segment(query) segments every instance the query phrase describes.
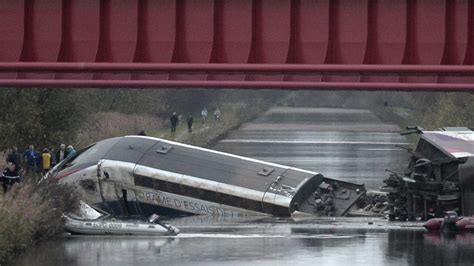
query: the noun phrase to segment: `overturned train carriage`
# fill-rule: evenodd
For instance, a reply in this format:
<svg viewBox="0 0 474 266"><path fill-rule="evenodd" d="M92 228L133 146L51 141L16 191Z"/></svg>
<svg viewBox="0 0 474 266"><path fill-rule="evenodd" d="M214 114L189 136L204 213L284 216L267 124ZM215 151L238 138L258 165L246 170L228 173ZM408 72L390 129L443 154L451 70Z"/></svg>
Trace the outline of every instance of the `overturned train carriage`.
<svg viewBox="0 0 474 266"><path fill-rule="evenodd" d="M288 216L295 212L300 212L321 215L343 216L365 191L364 186L327 178L317 173L192 146L156 138L137 136L127 136L103 140L83 149L74 157L62 162L48 173L48 177L58 178L63 182L77 185L82 194L83 200L92 205L118 215L147 215L154 212L167 213L183 213L234 216L269 214L281 216Z"/></svg>
<svg viewBox="0 0 474 266"><path fill-rule="evenodd" d="M415 130L419 135L419 140L414 150L410 151L411 155L407 170L401 175L393 174L385 180L386 186L381 189L389 193L390 219L411 220L419 218L426 220L434 216L442 217L446 211L455 211L460 215L474 215L474 132L467 128L443 128L437 131L431 131Z"/></svg>

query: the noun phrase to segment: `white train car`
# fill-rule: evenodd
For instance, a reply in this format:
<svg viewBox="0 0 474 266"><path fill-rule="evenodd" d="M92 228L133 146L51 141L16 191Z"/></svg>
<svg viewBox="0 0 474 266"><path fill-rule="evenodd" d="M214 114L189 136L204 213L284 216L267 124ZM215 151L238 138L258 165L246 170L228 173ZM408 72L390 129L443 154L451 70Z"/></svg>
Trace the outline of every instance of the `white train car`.
<svg viewBox="0 0 474 266"><path fill-rule="evenodd" d="M182 213L227 216L267 215L288 216L295 212L300 212L318 215L343 216L365 191L364 186L327 178L318 173L202 148L145 136L125 136L100 141L78 152L77 155L62 162L48 173L47 177L57 178L64 182L77 185L85 202L115 215L149 215L153 213Z"/></svg>

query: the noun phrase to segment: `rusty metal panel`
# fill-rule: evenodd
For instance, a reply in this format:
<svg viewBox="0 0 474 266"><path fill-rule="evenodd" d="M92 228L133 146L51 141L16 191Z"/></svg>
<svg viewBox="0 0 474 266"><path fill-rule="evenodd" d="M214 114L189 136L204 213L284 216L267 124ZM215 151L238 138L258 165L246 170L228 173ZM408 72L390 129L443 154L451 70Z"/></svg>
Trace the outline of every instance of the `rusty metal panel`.
<svg viewBox="0 0 474 266"><path fill-rule="evenodd" d="M214 63L248 63L252 41L252 23L253 1L247 1L221 0L215 2L216 6L216 21L220 22L215 24L215 34L214 43L211 61ZM241 74L228 75L214 74L209 76L209 79L214 80L244 80L245 75Z"/></svg>
<svg viewBox="0 0 474 266"><path fill-rule="evenodd" d="M293 1L292 20L294 25L291 30L291 36L290 53L288 59L288 63L307 64L324 64L327 53L329 44L329 16L330 0L325 0L317 1L311 0ZM307 76L303 75L287 75L284 80L297 81L295 80L308 81L321 81L322 75L316 75Z"/></svg>
<svg viewBox="0 0 474 266"><path fill-rule="evenodd" d="M367 49L364 62L366 64L401 64L405 50L406 42L407 15L406 11L407 7L406 1L401 1L382 0L370 2L369 8L369 31ZM399 78L397 74L392 76L365 76L361 77L361 81L366 82L398 82Z"/></svg>
<svg viewBox="0 0 474 266"><path fill-rule="evenodd" d="M99 49L96 60L98 62L133 62L137 42L138 6L138 1L132 0L122 0L118 1L108 0L101 0L101 17ZM101 73L97 74L94 74L94 79L105 79L126 80L130 80L130 74L106 74Z"/></svg>
<svg viewBox="0 0 474 266"><path fill-rule="evenodd" d="M21 55L24 33L24 0L1 0L0 3L0 62L15 62L19 61ZM16 78L16 73L0 73L0 78Z"/></svg>
<svg viewBox="0 0 474 266"><path fill-rule="evenodd" d="M139 3L138 28L138 37L137 46L135 54L134 62L161 63L170 63L172 59L175 46L176 32L176 0L144 0ZM152 80L168 80L169 74L134 74L131 79Z"/></svg>
<svg viewBox="0 0 474 266"><path fill-rule="evenodd" d="M463 63L466 65L473 65L474 63L474 11L474 2L473 0L469 0L468 8L469 12L468 25L468 44L465 58Z"/></svg>
<svg viewBox="0 0 474 266"><path fill-rule="evenodd" d="M1 0L0 3L0 62L12 62L19 61L21 53L21 48L23 44L24 26L24 1L18 0Z"/></svg>
<svg viewBox="0 0 474 266"><path fill-rule="evenodd" d="M290 37L290 30L291 26L290 22L291 0L276 0L274 1L256 0L254 17L253 33L254 35L253 39L251 55L249 59L249 63L286 63L289 51ZM246 80L268 80L279 81L283 80L283 75L274 75L270 76L256 75L247 75Z"/></svg>
<svg viewBox="0 0 474 266"><path fill-rule="evenodd" d="M44 79L28 80L0 79L0 86L9 87L16 87L79 88L133 88L137 89L146 88L156 88L160 87L167 88L189 88L222 89L226 88L239 89L271 89L304 90L349 90L386 91L425 91L474 92L474 83L457 83L453 84L447 83L411 83L367 82L363 83L357 82L316 82L272 81L221 81L177 80L52 80Z"/></svg>
<svg viewBox="0 0 474 266"><path fill-rule="evenodd" d="M177 12L178 12L176 28L176 44L173 56L173 62L182 63L209 63L210 61L213 44L214 34L214 0L183 0L177 2ZM169 79L188 80L204 80L208 78L206 74L189 75L179 74L172 74Z"/></svg>
<svg viewBox="0 0 474 266"><path fill-rule="evenodd" d="M61 47L58 62L95 62L99 46L100 30L100 1L92 0L71 0L69 1L64 1L63 11L64 13L63 19L64 18L62 30L63 34L62 36ZM57 73L55 75L55 79L91 79L93 74L87 73L73 73Z"/></svg>
<svg viewBox="0 0 474 266"><path fill-rule="evenodd" d="M58 0L29 0L25 2L25 19L24 40L21 58L20 61L54 62L56 62L58 58L62 35L62 1ZM52 79L55 75L51 73L19 73L18 78L32 78Z"/></svg>
<svg viewBox="0 0 474 266"><path fill-rule="evenodd" d="M332 2L332 7L330 17L330 47L326 63L351 64L359 64L363 63L367 47L368 31L368 0L360 0L348 1L338 0ZM336 81L355 82L359 81L360 77L356 76L349 77L345 76L324 76L323 81Z"/></svg>
<svg viewBox="0 0 474 266"><path fill-rule="evenodd" d="M216 0L69 0L0 0L0 62L12 63L21 62L53 63L60 62L80 63L84 62L137 63L223 64L236 63L251 65L259 63L269 66L295 64L302 66L316 64L344 66L371 65L394 65L433 66L452 65L473 67L474 0L419 0L415 1L365 0L344 1L340 0L256 0L250 1ZM474 82L474 76L465 74L423 73L405 73L398 79L400 72L382 76L369 73L297 73L293 72L251 73L233 69L231 73L179 72L162 71L155 73L140 73L133 71L118 72L114 70L110 73L82 70L73 74L43 69L19 73L12 70L0 72L1 85L28 86L26 79L32 79L31 84L78 86L86 84L80 80L96 79L91 83L102 87L101 82L124 86L132 84L120 80L136 80L148 85L185 84L185 80L204 81L223 80L237 86L251 87L244 81L279 82L287 81L294 83L277 84L281 89L302 85L295 81L312 82L303 84L304 88L331 89L347 82L352 89L365 87L358 82L369 83L366 89L374 89L375 83L383 83L382 89L406 89L407 85L396 85L399 81L405 84L420 83L416 88L437 90L453 84L455 89L468 89ZM317 82L340 82L326 87ZM57 83L46 81L55 78L63 81ZM154 82L169 79L176 83ZM272 87L270 82L264 87Z"/></svg>
<svg viewBox="0 0 474 266"><path fill-rule="evenodd" d="M408 64L441 64L443 54L445 45L446 21L446 0L433 1L429 0L421 0L419 1L408 1L408 13L409 21L407 47L403 63ZM437 76L429 76L427 77L401 77L400 82L437 82Z"/></svg>
<svg viewBox="0 0 474 266"><path fill-rule="evenodd" d="M473 48L468 47L469 35L470 34L469 27L469 0L454 0L452 1L447 1L446 19L448 23L446 25L446 46L444 52L442 64L457 65L462 65L468 53L468 50ZM444 83L474 83L474 78L470 77L449 77L440 75L437 82Z"/></svg>
<svg viewBox="0 0 474 266"><path fill-rule="evenodd" d="M252 12L253 8L252 1L244 1L222 0L216 2L216 6L217 14L215 28L216 32L213 55L213 63L246 63L248 62L252 38Z"/></svg>
<svg viewBox="0 0 474 266"><path fill-rule="evenodd" d="M175 52L173 58L173 62L186 63L209 63L210 59L213 42L214 22L214 0L183 0L177 2L178 13L176 29L177 31L177 40Z"/></svg>

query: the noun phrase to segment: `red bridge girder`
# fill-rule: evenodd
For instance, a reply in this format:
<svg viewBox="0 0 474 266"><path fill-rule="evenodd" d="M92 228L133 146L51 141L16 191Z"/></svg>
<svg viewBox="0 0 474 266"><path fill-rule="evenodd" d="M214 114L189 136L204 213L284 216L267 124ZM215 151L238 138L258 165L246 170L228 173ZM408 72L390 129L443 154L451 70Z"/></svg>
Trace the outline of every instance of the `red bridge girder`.
<svg viewBox="0 0 474 266"><path fill-rule="evenodd" d="M0 0L0 86L91 87L212 87L314 89L421 90L437 90L474 91L473 41L474 33L474 0L291 0L88 0Z"/></svg>

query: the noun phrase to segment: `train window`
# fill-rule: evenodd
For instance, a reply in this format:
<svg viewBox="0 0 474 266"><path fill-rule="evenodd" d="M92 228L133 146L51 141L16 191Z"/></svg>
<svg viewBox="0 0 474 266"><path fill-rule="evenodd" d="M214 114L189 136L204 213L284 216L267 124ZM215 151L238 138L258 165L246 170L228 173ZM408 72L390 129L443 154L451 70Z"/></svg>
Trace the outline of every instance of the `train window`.
<svg viewBox="0 0 474 266"><path fill-rule="evenodd" d="M54 171L53 175L64 170L68 169L68 172L75 172L81 169L97 164L100 159L102 159L112 146L116 144L119 138L114 138L95 143L77 152L77 154L73 157L68 158L61 162Z"/></svg>

